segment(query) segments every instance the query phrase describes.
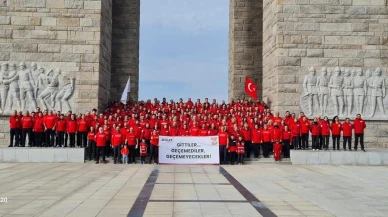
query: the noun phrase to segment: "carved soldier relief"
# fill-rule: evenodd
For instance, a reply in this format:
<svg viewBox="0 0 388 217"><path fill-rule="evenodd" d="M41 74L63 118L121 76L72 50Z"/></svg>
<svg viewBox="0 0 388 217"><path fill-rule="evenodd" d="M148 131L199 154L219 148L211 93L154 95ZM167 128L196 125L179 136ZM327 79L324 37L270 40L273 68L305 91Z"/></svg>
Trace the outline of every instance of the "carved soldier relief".
<svg viewBox="0 0 388 217"><path fill-rule="evenodd" d="M75 78L66 74L63 74L59 68L48 71L44 68L33 62L28 69L27 65L22 61L18 66L14 63L2 63L0 70L0 114L11 114L12 110L34 111L37 106L42 107L42 110L66 111L72 109L69 99L71 98L74 92L75 82Z"/></svg>
<svg viewBox="0 0 388 217"><path fill-rule="evenodd" d="M365 74L361 68L337 68L328 69L324 67L320 69L320 73L317 77L313 66L304 78L303 83L301 88L302 92L300 99L300 106L303 112L310 115L333 116L337 115L341 117L351 117L361 113L365 118L377 119L386 118L385 110L388 105L388 99L386 99L386 79L381 68L371 69L366 69Z"/></svg>

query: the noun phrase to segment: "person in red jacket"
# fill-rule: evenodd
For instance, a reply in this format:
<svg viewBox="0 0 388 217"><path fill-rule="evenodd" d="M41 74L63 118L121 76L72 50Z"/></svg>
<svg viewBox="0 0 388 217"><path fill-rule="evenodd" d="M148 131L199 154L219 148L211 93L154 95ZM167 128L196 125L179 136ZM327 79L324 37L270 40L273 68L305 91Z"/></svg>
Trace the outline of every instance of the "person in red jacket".
<svg viewBox="0 0 388 217"><path fill-rule="evenodd" d="M70 119L67 123L66 126L66 131L69 136L70 140L69 142L69 146L70 148L74 148L75 146L75 139L77 128L77 123L75 114L71 114Z"/></svg>
<svg viewBox="0 0 388 217"><path fill-rule="evenodd" d="M21 118L22 132L22 137L21 146L24 147L25 147L26 141L27 135L28 137L28 146L31 147L32 145L32 137L33 121L33 117L31 116L30 115L28 111L26 111L25 115Z"/></svg>
<svg viewBox="0 0 388 217"><path fill-rule="evenodd" d="M291 133L288 126L286 124L283 131L283 154L284 158L290 158L290 154L291 138Z"/></svg>
<svg viewBox="0 0 388 217"><path fill-rule="evenodd" d="M105 158L105 148L107 139L102 127L101 128L100 126L99 131L95 136L96 144L97 148L96 153L96 164L99 164L100 156L101 153L104 165L106 163Z"/></svg>
<svg viewBox="0 0 388 217"><path fill-rule="evenodd" d="M179 125L178 127L177 122L173 122L173 126L170 127L169 132L169 136L178 136L179 132Z"/></svg>
<svg viewBox="0 0 388 217"><path fill-rule="evenodd" d="M322 147L319 148L322 149L328 150L330 134L330 123L327 116L325 116L323 120L323 121L320 122L321 130L322 143Z"/></svg>
<svg viewBox="0 0 388 217"><path fill-rule="evenodd" d="M342 125L339 120L338 116L335 116L332 121L331 126L332 135L333 145L333 150L336 150L336 146L338 151L339 149L340 151L340 137L342 126Z"/></svg>
<svg viewBox="0 0 388 217"><path fill-rule="evenodd" d="M230 134L230 138L228 139L228 143L227 148L229 153L230 159L231 166L232 165L234 165L237 157L236 154L237 146L237 142L235 138L234 134Z"/></svg>
<svg viewBox="0 0 388 217"><path fill-rule="evenodd" d="M280 141L278 139L274 144L273 150L274 156L275 161L280 161L281 159L282 145Z"/></svg>
<svg viewBox="0 0 388 217"><path fill-rule="evenodd" d="M34 124L33 131L35 135L35 143L36 147L42 147L43 143L44 135L45 126L44 128L44 120L42 112L39 112L37 117L35 119Z"/></svg>
<svg viewBox="0 0 388 217"><path fill-rule="evenodd" d="M89 160L90 162L92 159L92 155L94 160L95 160L96 156L96 146L95 137L96 135L94 127L90 127L90 129L87 136L88 138L88 142L87 146L88 150Z"/></svg>
<svg viewBox="0 0 388 217"><path fill-rule="evenodd" d="M120 132L120 128L118 127L116 127L114 133L112 133L111 138L111 146L113 150L113 154L114 164L116 164L119 160L119 155L121 150L122 142L122 134Z"/></svg>
<svg viewBox="0 0 388 217"><path fill-rule="evenodd" d="M179 130L179 136L189 136L190 132L189 133L189 129L188 129L186 124L184 124L182 129Z"/></svg>
<svg viewBox="0 0 388 217"><path fill-rule="evenodd" d="M301 149L300 142L301 128L300 123L297 118L294 118L294 122L292 123L290 127L292 139L292 147L293 145L294 150Z"/></svg>
<svg viewBox="0 0 388 217"><path fill-rule="evenodd" d="M226 147L228 144L228 136L229 136L227 132L225 127L223 127L221 132L218 133L219 139L219 148L220 164L226 164L227 158L227 152Z"/></svg>
<svg viewBox="0 0 388 217"><path fill-rule="evenodd" d="M88 121L85 116L86 115L82 114L80 119L77 120L77 146L80 147L86 147L87 143L87 136L88 130L89 124L88 126Z"/></svg>
<svg viewBox="0 0 388 217"><path fill-rule="evenodd" d="M150 139L151 146L149 147L151 147L149 160L149 164L151 164L153 159L154 159L154 164L157 164L158 162L158 154L159 138L159 134L157 130L154 130L151 135L151 141Z"/></svg>
<svg viewBox="0 0 388 217"><path fill-rule="evenodd" d="M237 161L239 165L243 165L243 161L245 153L245 146L244 142L243 137L244 136L240 135L236 144L237 148L237 155L238 159Z"/></svg>
<svg viewBox="0 0 388 217"><path fill-rule="evenodd" d="M241 133L244 141L245 149L246 158L250 158L251 154L252 146L252 137L251 130L248 125L245 121L244 126L241 130Z"/></svg>
<svg viewBox="0 0 388 217"><path fill-rule="evenodd" d="M129 150L127 146L128 145L123 145L125 146L121 149L122 161L123 164L128 164L128 160Z"/></svg>
<svg viewBox="0 0 388 217"><path fill-rule="evenodd" d="M262 129L261 134L263 153L264 158L268 158L269 156L270 148L270 144L273 142L272 137L272 132L269 130L268 129L266 123L263 127L263 131Z"/></svg>
<svg viewBox="0 0 388 217"><path fill-rule="evenodd" d="M111 127L110 129L109 125L104 125L103 127L103 131L106 135L106 140L105 153L106 157L109 157L110 155L113 151L112 152L111 141Z"/></svg>
<svg viewBox="0 0 388 217"><path fill-rule="evenodd" d="M142 138L142 140L139 146L141 160L141 164L145 164L145 159L147 155L148 144L146 143L146 139L144 138Z"/></svg>
<svg viewBox="0 0 388 217"><path fill-rule="evenodd" d="M202 128L198 131L198 136L208 136L208 130L206 128L206 124L202 124Z"/></svg>
<svg viewBox="0 0 388 217"><path fill-rule="evenodd" d="M311 125L310 129L312 137L312 150L319 150L319 139L321 130L320 127L318 120L318 118L314 118L313 123Z"/></svg>
<svg viewBox="0 0 388 217"><path fill-rule="evenodd" d="M360 114L357 114L356 119L355 119L353 124L354 128L355 138L354 150L357 151L358 145L358 143L360 140L361 150L365 152L364 145L364 130L366 127L365 121L362 119Z"/></svg>
<svg viewBox="0 0 388 217"><path fill-rule="evenodd" d="M12 146L18 147L20 144L20 139L19 141L20 135L21 121L21 117L19 117L16 110L15 110L9 120L10 126L10 145L7 147L14 147ZM14 143L14 139L15 141L15 146Z"/></svg>
<svg viewBox="0 0 388 217"><path fill-rule="evenodd" d="M138 147L138 140L136 136L136 134L133 127L130 127L129 131L126 136L125 144L127 144L130 152L130 156L128 158L128 163L136 164L136 158L135 160L136 154L136 150Z"/></svg>
<svg viewBox="0 0 388 217"><path fill-rule="evenodd" d="M199 130L198 126L197 128L197 123L195 122L194 121L193 125L189 130L190 136L198 136Z"/></svg>
<svg viewBox="0 0 388 217"><path fill-rule="evenodd" d="M301 131L302 137L301 135L302 145L302 149L304 150L309 148L309 141L308 143L309 137L310 127L310 123L306 116L305 115L302 119L301 126Z"/></svg>
<svg viewBox="0 0 388 217"><path fill-rule="evenodd" d="M56 145L56 147L64 147L64 139L66 131L66 127L67 121L65 119L63 114L61 114L56 124L56 130L58 141Z"/></svg>
<svg viewBox="0 0 388 217"><path fill-rule="evenodd" d="M57 121L57 117L56 116L53 112L54 111L50 110L47 116L44 117L45 138L45 143L46 147L54 147L55 131Z"/></svg>
<svg viewBox="0 0 388 217"><path fill-rule="evenodd" d="M353 126L350 122L350 119L348 118L346 118L344 123L342 124L343 138L343 148L345 152L346 150L346 144L348 144L348 147L349 151L352 151L351 146L352 134L353 130Z"/></svg>
<svg viewBox="0 0 388 217"><path fill-rule="evenodd" d="M142 129L141 138L145 138L147 146L147 154L149 154L150 150L150 139L152 131L150 127L150 124L148 123L146 123L144 128Z"/></svg>
<svg viewBox="0 0 388 217"><path fill-rule="evenodd" d="M252 149L254 154L254 158L258 159L259 158L261 142L261 129L260 129L258 124L255 124L254 127L251 132L252 144Z"/></svg>

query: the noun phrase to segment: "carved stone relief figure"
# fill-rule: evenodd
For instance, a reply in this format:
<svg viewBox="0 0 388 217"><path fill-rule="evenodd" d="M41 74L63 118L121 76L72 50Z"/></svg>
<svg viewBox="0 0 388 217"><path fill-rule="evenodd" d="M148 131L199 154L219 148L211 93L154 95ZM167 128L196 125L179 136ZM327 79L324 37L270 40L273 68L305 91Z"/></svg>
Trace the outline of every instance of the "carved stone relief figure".
<svg viewBox="0 0 388 217"><path fill-rule="evenodd" d="M344 83L343 88L344 96L344 100L346 109L344 114L347 115L351 115L351 113L353 106L353 87L354 89L353 79L350 69L346 69L345 72Z"/></svg>
<svg viewBox="0 0 388 217"><path fill-rule="evenodd" d="M10 84L9 85L9 97L8 95L9 108L8 113L11 113L13 107L13 103L14 99L16 100L18 108L19 111L20 109L20 99L19 80L19 76L17 72L17 69L16 64L11 64L10 67L10 72L8 77L7 78L6 83Z"/></svg>
<svg viewBox="0 0 388 217"><path fill-rule="evenodd" d="M40 73L38 69L37 64L33 62L32 64L31 62L31 67L30 67L32 78L35 82L35 85L33 86L34 90L34 96L36 100L38 96L39 87L37 85L39 84L36 82L38 79L38 75L39 77Z"/></svg>
<svg viewBox="0 0 388 217"><path fill-rule="evenodd" d="M366 102L364 110L371 110L372 100L371 96L372 90L372 74L370 70L368 69L365 74L366 80L367 89L366 98Z"/></svg>
<svg viewBox="0 0 388 217"><path fill-rule="evenodd" d="M315 106L313 105L317 105L316 108L319 108L318 93L317 81L317 77L315 74L316 71L314 67L311 67L309 70L309 74L305 76L303 84L305 95L308 99L309 115L311 115L314 113L315 109L314 110Z"/></svg>
<svg viewBox="0 0 388 217"><path fill-rule="evenodd" d="M62 103L65 104L68 110L72 110L70 103L68 101L71 96L72 96L74 90L75 80L75 79L72 75L69 79L68 76L64 76L63 79L63 83L64 84L60 85L59 91L56 96L54 101L52 107L55 108L55 102L58 102L60 111L62 111Z"/></svg>
<svg viewBox="0 0 388 217"><path fill-rule="evenodd" d="M375 113L376 107L376 101L377 103L379 108L382 116L386 117L385 113L383 101L383 97L384 99L386 95L386 90L385 79L382 75L382 70L379 68L377 68L374 73L371 79L371 85L372 89L371 94L372 104L371 113L371 117L373 117Z"/></svg>
<svg viewBox="0 0 388 217"><path fill-rule="evenodd" d="M365 98L365 96L367 93L367 89L366 78L363 76L362 69L358 69L353 81L354 85L353 94L354 92L355 101L355 105L357 110L357 114L363 114L364 110L363 110Z"/></svg>
<svg viewBox="0 0 388 217"><path fill-rule="evenodd" d="M48 85L39 96L40 102L41 100L41 105L43 105L45 109L48 109L48 105L51 105L46 101L49 99L52 101L50 102L54 102L58 89L59 83L59 77L61 73L61 70L57 68L54 72L52 71L50 71L46 77L46 81ZM54 107L49 108L53 110L54 110ZM44 74L44 70L43 68L42 74Z"/></svg>
<svg viewBox="0 0 388 217"><path fill-rule="evenodd" d="M19 77L20 91L21 105L22 103L21 109L23 112L26 108L25 107L26 103L25 99L27 94L29 100L31 101L33 107L36 108L36 102L35 97L33 92L34 90L33 86L35 86L35 82L34 81L30 70L26 68L25 62L21 62L19 66L20 66L19 73L18 71Z"/></svg>
<svg viewBox="0 0 388 217"><path fill-rule="evenodd" d="M320 108L320 113L321 115L326 114L327 104L328 104L329 90L328 86L329 80L328 76L327 75L327 71L325 67L324 66L321 70L321 75L317 77L317 81L316 85L318 88L318 92Z"/></svg>
<svg viewBox="0 0 388 217"><path fill-rule="evenodd" d="M334 75L330 78L329 85L331 98L335 108L335 116L344 114L343 113L344 105L343 89L342 91L344 78L341 75L340 69L337 67L335 70Z"/></svg>
<svg viewBox="0 0 388 217"><path fill-rule="evenodd" d="M8 93L9 87L9 85L5 83L4 84L4 80L8 75L8 63L4 63L1 65L0 78L0 98L1 102L0 103L0 107L1 111L0 112L3 113L4 111L6 101Z"/></svg>

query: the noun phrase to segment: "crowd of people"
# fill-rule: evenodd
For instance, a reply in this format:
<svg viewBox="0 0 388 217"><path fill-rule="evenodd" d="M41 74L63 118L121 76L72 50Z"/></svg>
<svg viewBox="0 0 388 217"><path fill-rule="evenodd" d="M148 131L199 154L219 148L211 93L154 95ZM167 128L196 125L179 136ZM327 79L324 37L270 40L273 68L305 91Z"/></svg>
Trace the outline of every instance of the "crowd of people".
<svg viewBox="0 0 388 217"><path fill-rule="evenodd" d="M193 103L190 98L185 103L182 98L177 102L163 98L161 102L157 99L135 102L130 100L125 105L119 101L111 101L105 110L99 113L94 109L84 114L75 114L70 111L65 114L52 111L42 111L38 107L34 113L15 111L10 118L10 147L71 147L82 147L87 148L87 159L99 162L101 156L104 164L107 157L113 156L113 163L136 163L136 157L141 156L141 163L158 163L158 156L159 136L219 136L220 164L243 164L243 158L259 158L260 153L267 159L273 151L275 161L290 157L290 149L328 150L331 135L333 150L341 150L340 143L341 134L343 138L343 150L352 150L352 138L354 134L355 139L353 150L357 151L359 142L364 152L364 130L367 126L359 114L352 122L348 118L342 123L337 116L330 121L328 117L313 117L313 122L301 112L297 115L287 111L282 118L278 112L273 113L264 102L238 99L219 103L215 100L209 102L207 97L203 103L200 99Z"/></svg>

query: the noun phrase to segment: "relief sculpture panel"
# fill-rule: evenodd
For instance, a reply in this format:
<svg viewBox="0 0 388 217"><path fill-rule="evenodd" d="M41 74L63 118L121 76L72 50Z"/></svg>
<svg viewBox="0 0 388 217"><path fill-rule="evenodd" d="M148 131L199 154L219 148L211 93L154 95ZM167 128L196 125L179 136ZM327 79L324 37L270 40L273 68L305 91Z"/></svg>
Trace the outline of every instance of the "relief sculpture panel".
<svg viewBox="0 0 388 217"><path fill-rule="evenodd" d="M26 63L22 62L18 65L14 63L9 63L5 62L1 64L0 77L0 114L5 115L9 115L13 110L30 111L34 111L36 107L41 106L42 110L65 111L72 110L71 104L69 101L73 96L75 85L75 77L61 71L59 68L47 70L36 63L32 63L28 68Z"/></svg>
<svg viewBox="0 0 388 217"><path fill-rule="evenodd" d="M318 115L325 116L338 116L342 118L355 116L356 114L360 114L367 118L379 120L387 117L385 111L388 106L388 100L386 97L386 79L381 68L371 69L366 69L364 73L362 68L337 68L329 69L322 67L318 76L315 67L311 67L308 74L304 76L301 90L303 92L300 98L300 107L303 112L310 116Z"/></svg>

